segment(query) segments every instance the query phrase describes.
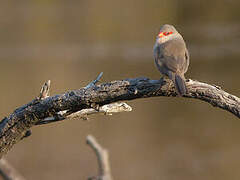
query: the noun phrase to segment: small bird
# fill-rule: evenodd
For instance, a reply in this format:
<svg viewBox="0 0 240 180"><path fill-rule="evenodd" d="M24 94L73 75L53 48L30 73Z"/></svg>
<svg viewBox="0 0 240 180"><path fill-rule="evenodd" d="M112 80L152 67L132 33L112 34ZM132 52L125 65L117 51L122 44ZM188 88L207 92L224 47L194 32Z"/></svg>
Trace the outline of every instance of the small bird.
<svg viewBox="0 0 240 180"><path fill-rule="evenodd" d="M168 78L172 80L175 86L177 94L181 96L185 95L187 93L187 89L186 87L184 74L187 72L189 64L189 54L185 43L183 38L179 32L171 25L166 24L162 26L161 25L159 34L157 36L156 42L154 46L154 57L156 65L158 69L163 75L168 76Z"/></svg>

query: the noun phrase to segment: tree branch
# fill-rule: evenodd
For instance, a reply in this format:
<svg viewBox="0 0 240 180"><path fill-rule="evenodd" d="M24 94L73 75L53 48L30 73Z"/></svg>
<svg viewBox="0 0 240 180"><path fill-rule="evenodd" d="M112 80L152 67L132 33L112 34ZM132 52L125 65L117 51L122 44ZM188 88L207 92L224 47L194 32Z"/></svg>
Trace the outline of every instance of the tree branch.
<svg viewBox="0 0 240 180"><path fill-rule="evenodd" d="M110 167L108 151L102 147L101 146L92 135L88 135L86 139L87 144L92 148L95 153L97 157L99 170L99 173L98 177L92 177L88 179L90 180L112 180L111 172Z"/></svg>
<svg viewBox="0 0 240 180"><path fill-rule="evenodd" d="M25 180L25 178L14 169L6 159L2 158L0 161L0 175L2 176L3 180Z"/></svg>
<svg viewBox="0 0 240 180"><path fill-rule="evenodd" d="M48 97L50 82L45 84L47 87L43 88L44 95L40 96L29 103L17 109L9 116L4 118L0 123L0 158L11 149L12 146L29 134L29 130L32 126L46 122L48 123L66 119L72 115L72 114L82 110L92 108L99 112L101 106L120 101L131 100L139 98L144 98L162 96L173 97L177 96L172 82L167 79L153 80L143 77L123 80L109 82L97 85L94 82L90 87L69 91L63 94ZM240 100L239 98L224 91L218 87L192 80L187 80L186 85L189 93L183 97L199 99L207 102L214 106L230 112L237 117L240 118Z"/></svg>
<svg viewBox="0 0 240 180"><path fill-rule="evenodd" d="M48 117L36 123L36 125L48 124L51 123L67 119L80 119L87 120L89 115L98 114L108 115L112 115L114 113L124 112L128 112L132 111L132 108L127 104L123 102L117 102L115 103L107 104L100 107L98 107L98 109L91 108L85 109L69 114L69 112L65 110L66 111L62 111L58 112L58 116L56 116Z"/></svg>

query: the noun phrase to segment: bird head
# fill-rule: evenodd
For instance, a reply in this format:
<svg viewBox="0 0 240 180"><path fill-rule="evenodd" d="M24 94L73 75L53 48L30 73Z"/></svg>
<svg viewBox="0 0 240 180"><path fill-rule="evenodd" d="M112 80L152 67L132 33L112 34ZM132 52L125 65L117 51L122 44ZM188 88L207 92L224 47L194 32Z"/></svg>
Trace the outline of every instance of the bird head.
<svg viewBox="0 0 240 180"><path fill-rule="evenodd" d="M181 36L174 27L174 26L166 24L162 26L161 25L160 30L157 36L157 40L159 43L163 43L169 40L179 37L181 37Z"/></svg>

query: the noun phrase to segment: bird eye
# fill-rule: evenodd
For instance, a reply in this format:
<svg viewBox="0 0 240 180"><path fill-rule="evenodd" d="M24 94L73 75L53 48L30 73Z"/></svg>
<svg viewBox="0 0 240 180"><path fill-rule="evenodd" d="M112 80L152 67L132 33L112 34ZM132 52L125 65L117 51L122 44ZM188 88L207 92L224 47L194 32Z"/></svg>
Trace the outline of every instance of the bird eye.
<svg viewBox="0 0 240 180"><path fill-rule="evenodd" d="M173 33L174 32L164 32L164 35L167 36Z"/></svg>

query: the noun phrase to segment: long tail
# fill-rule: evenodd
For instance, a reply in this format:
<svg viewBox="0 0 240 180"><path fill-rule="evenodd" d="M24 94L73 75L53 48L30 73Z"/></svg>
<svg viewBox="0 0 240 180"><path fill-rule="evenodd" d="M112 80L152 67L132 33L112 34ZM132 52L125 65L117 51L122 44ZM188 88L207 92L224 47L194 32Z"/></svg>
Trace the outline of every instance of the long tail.
<svg viewBox="0 0 240 180"><path fill-rule="evenodd" d="M187 92L187 90L184 76L183 75L175 74L175 77L174 82L177 93L181 96L185 95Z"/></svg>

